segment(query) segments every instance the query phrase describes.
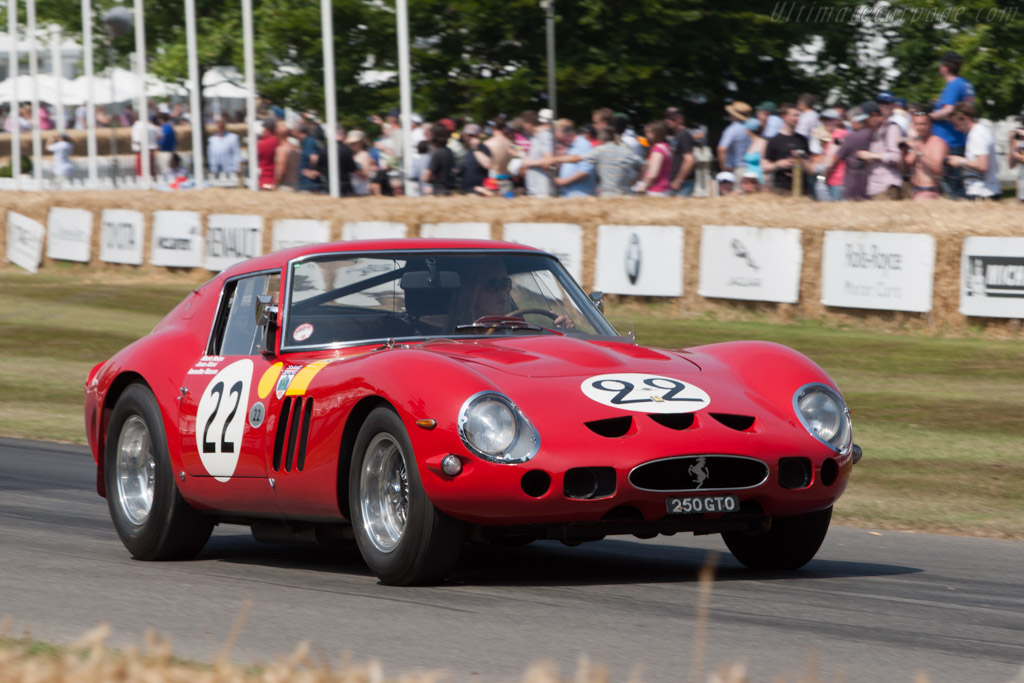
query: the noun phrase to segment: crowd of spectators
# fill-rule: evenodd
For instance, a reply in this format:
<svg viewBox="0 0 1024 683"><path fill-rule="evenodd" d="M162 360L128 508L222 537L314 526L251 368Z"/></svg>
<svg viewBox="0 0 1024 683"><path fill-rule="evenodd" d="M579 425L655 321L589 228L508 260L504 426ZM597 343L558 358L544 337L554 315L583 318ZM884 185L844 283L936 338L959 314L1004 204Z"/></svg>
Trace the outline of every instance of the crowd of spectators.
<svg viewBox="0 0 1024 683"><path fill-rule="evenodd" d="M947 84L937 98L926 106L884 91L854 107L835 101L821 109L814 95L802 94L795 103L762 102L754 107L737 99L724 108L729 121L713 149L705 127L688 127L683 110L670 106L661 117L635 129L627 115L599 107L585 123L556 117L550 109L527 110L512 119L502 114L482 123L445 117L431 123L414 113L410 118L411 177L405 178L403 133L398 110L370 118L376 138L359 129L337 128L337 140L328 143L314 114L292 115L269 105L261 109L256 157L260 189L323 193L329 188L327 144L336 144L341 196L471 194L485 196L583 197L637 195L690 197L694 191L699 156L714 163L712 192L722 195L767 192L788 195L809 195L820 201L914 198L997 199L1002 195L993 132L979 119L973 86L959 74L963 60L954 52L947 52L937 68ZM132 127L132 150L141 157L143 146L151 151L155 177L185 180L189 175L177 153L174 124L188 119L187 108L166 106L147 120L137 118L130 105L119 113L120 125ZM211 175L240 174L245 157L239 136L226 128L227 117L218 117L206 145L206 159ZM1010 133L1008 163L1019 171L1018 196L1024 201L1024 111L1019 128ZM67 173L67 146L56 138L49 147L61 169ZM23 107L16 119L23 127L30 113ZM75 112L75 125L84 124L84 106ZM98 106L97 119L109 125L111 118Z"/></svg>

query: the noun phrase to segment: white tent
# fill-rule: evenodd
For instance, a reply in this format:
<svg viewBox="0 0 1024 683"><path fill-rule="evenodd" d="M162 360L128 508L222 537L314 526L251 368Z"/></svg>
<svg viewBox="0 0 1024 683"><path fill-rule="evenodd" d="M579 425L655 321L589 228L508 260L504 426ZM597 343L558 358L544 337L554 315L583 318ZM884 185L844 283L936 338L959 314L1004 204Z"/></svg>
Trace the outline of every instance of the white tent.
<svg viewBox="0 0 1024 683"><path fill-rule="evenodd" d="M19 99L26 102L32 99L34 82L37 89L38 98L40 102L56 106L58 98L58 80L49 74L39 74L34 81L29 74L20 74L17 78L17 88ZM60 78L60 99L62 104L67 105L80 104L82 100L74 87L74 82L65 78ZM9 102L12 96L13 79L7 79L0 83L0 102Z"/></svg>

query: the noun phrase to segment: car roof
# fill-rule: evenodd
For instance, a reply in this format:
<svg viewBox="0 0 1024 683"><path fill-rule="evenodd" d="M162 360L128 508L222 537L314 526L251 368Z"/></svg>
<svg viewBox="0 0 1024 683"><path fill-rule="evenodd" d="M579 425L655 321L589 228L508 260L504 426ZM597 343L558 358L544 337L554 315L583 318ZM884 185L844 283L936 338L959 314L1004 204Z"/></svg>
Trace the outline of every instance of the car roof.
<svg viewBox="0 0 1024 683"><path fill-rule="evenodd" d="M307 256L323 254L395 251L412 251L426 253L440 251L465 250L484 250L529 251L542 254L547 252L525 245L501 241L435 238L400 238L402 239L359 240L324 243L295 247L256 257L234 265L223 271L218 279L229 278L245 273L280 268L290 260Z"/></svg>

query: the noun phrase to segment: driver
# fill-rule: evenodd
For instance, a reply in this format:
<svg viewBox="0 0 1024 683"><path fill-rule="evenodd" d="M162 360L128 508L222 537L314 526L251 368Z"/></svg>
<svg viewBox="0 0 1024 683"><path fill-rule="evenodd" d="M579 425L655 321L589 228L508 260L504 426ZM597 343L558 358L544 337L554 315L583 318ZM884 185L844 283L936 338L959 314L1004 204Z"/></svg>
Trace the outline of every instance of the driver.
<svg viewBox="0 0 1024 683"><path fill-rule="evenodd" d="M503 316L511 311L511 298L510 293L512 283L502 259L488 258L474 264L474 269L468 274L458 296L457 305L457 322L462 323L471 323L484 316Z"/></svg>
<svg viewBox="0 0 1024 683"><path fill-rule="evenodd" d="M511 297L512 280L508 275L505 264L500 258L489 257L474 264L473 269L466 275L463 286L459 292L456 304L456 324L470 324L484 317L514 315L521 318L521 313L543 313L553 320L555 326L560 328L575 329L575 325L570 317L535 308L520 309L515 306Z"/></svg>

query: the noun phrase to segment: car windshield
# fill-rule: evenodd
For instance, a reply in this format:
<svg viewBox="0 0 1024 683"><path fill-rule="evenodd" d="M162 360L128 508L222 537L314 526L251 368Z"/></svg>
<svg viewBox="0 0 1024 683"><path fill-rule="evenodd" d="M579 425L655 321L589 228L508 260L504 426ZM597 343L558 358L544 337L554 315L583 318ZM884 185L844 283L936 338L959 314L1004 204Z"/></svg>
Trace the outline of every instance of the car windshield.
<svg viewBox="0 0 1024 683"><path fill-rule="evenodd" d="M281 348L295 350L381 340L484 335L561 334L585 336L616 336L616 332L554 257L535 253L505 251L497 252L461 252L342 254L307 257L291 263Z"/></svg>

